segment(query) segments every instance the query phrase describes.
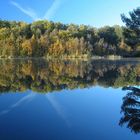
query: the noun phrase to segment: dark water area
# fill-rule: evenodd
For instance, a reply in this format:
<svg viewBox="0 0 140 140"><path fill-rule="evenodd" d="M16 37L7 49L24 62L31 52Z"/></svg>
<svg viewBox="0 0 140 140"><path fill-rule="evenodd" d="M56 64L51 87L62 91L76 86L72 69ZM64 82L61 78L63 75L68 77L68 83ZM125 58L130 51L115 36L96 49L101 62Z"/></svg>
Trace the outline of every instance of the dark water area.
<svg viewBox="0 0 140 140"><path fill-rule="evenodd" d="M140 140L140 63L139 59L104 60L83 61L79 60L68 61L36 59L15 59L11 60L0 60L0 140L45 140L106 140Z"/></svg>

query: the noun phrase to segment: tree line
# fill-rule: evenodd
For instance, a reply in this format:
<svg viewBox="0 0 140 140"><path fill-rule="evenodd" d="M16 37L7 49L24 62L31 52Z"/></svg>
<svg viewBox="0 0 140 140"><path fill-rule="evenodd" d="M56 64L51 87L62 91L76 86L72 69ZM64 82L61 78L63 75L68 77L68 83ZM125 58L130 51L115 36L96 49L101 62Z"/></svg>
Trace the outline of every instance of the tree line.
<svg viewBox="0 0 140 140"><path fill-rule="evenodd" d="M107 26L100 28L95 28L91 26L81 25L69 24L55 23L51 21L44 20L42 21L38 21L30 23L11 21L0 20L0 57L41 57L56 57L56 58L60 57L62 58L71 57L75 58L78 57L83 58L81 57L103 56L114 55L118 55L126 57L131 56L139 56L140 52L140 46L139 48L140 38L140 8L138 8L130 13L130 17L128 18L124 15L122 15L122 19L126 26L122 27L117 25L112 27Z"/></svg>

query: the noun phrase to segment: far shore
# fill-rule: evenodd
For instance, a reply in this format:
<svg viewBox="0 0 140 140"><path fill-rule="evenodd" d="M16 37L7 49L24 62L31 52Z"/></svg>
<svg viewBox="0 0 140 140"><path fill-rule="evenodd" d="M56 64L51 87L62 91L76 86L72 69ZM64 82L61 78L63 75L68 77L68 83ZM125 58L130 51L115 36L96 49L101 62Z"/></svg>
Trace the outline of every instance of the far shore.
<svg viewBox="0 0 140 140"><path fill-rule="evenodd" d="M70 61L79 60L85 61L96 60L127 60L131 61L135 60L140 61L140 57L124 57L111 55L109 56L99 56L85 57L0 57L0 60L17 60L15 59L19 60L17 59L22 60L29 60L27 59L32 60L37 60L42 59L46 60L44 59L49 60L72 60Z"/></svg>

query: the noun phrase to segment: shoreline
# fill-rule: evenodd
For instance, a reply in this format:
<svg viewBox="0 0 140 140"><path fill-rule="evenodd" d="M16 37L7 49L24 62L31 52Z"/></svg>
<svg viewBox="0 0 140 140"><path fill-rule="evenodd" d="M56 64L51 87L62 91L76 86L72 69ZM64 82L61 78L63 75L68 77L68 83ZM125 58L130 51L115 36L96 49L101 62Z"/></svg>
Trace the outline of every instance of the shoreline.
<svg viewBox="0 0 140 140"><path fill-rule="evenodd" d="M92 57L86 57L88 58L80 57L10 57L0 58L0 60L42 60L40 59L45 60L60 60L69 61L80 60L85 61L100 60L111 60L113 61L118 60L122 61L121 60L131 61L135 60L136 61L140 61L140 57L125 57L117 56L113 57L107 56L102 57L100 56L94 56Z"/></svg>

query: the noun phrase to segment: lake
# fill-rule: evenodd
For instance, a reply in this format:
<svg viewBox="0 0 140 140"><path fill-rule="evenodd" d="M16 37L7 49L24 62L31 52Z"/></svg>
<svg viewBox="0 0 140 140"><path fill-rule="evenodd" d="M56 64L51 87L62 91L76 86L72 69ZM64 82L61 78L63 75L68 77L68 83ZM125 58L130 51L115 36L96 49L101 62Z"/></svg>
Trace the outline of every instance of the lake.
<svg viewBox="0 0 140 140"><path fill-rule="evenodd" d="M0 62L0 140L75 140L122 140L120 139L129 140L140 140L140 64L139 59L103 60L82 61L80 60L49 60L49 61L42 59L14 59L10 60L2 59Z"/></svg>

